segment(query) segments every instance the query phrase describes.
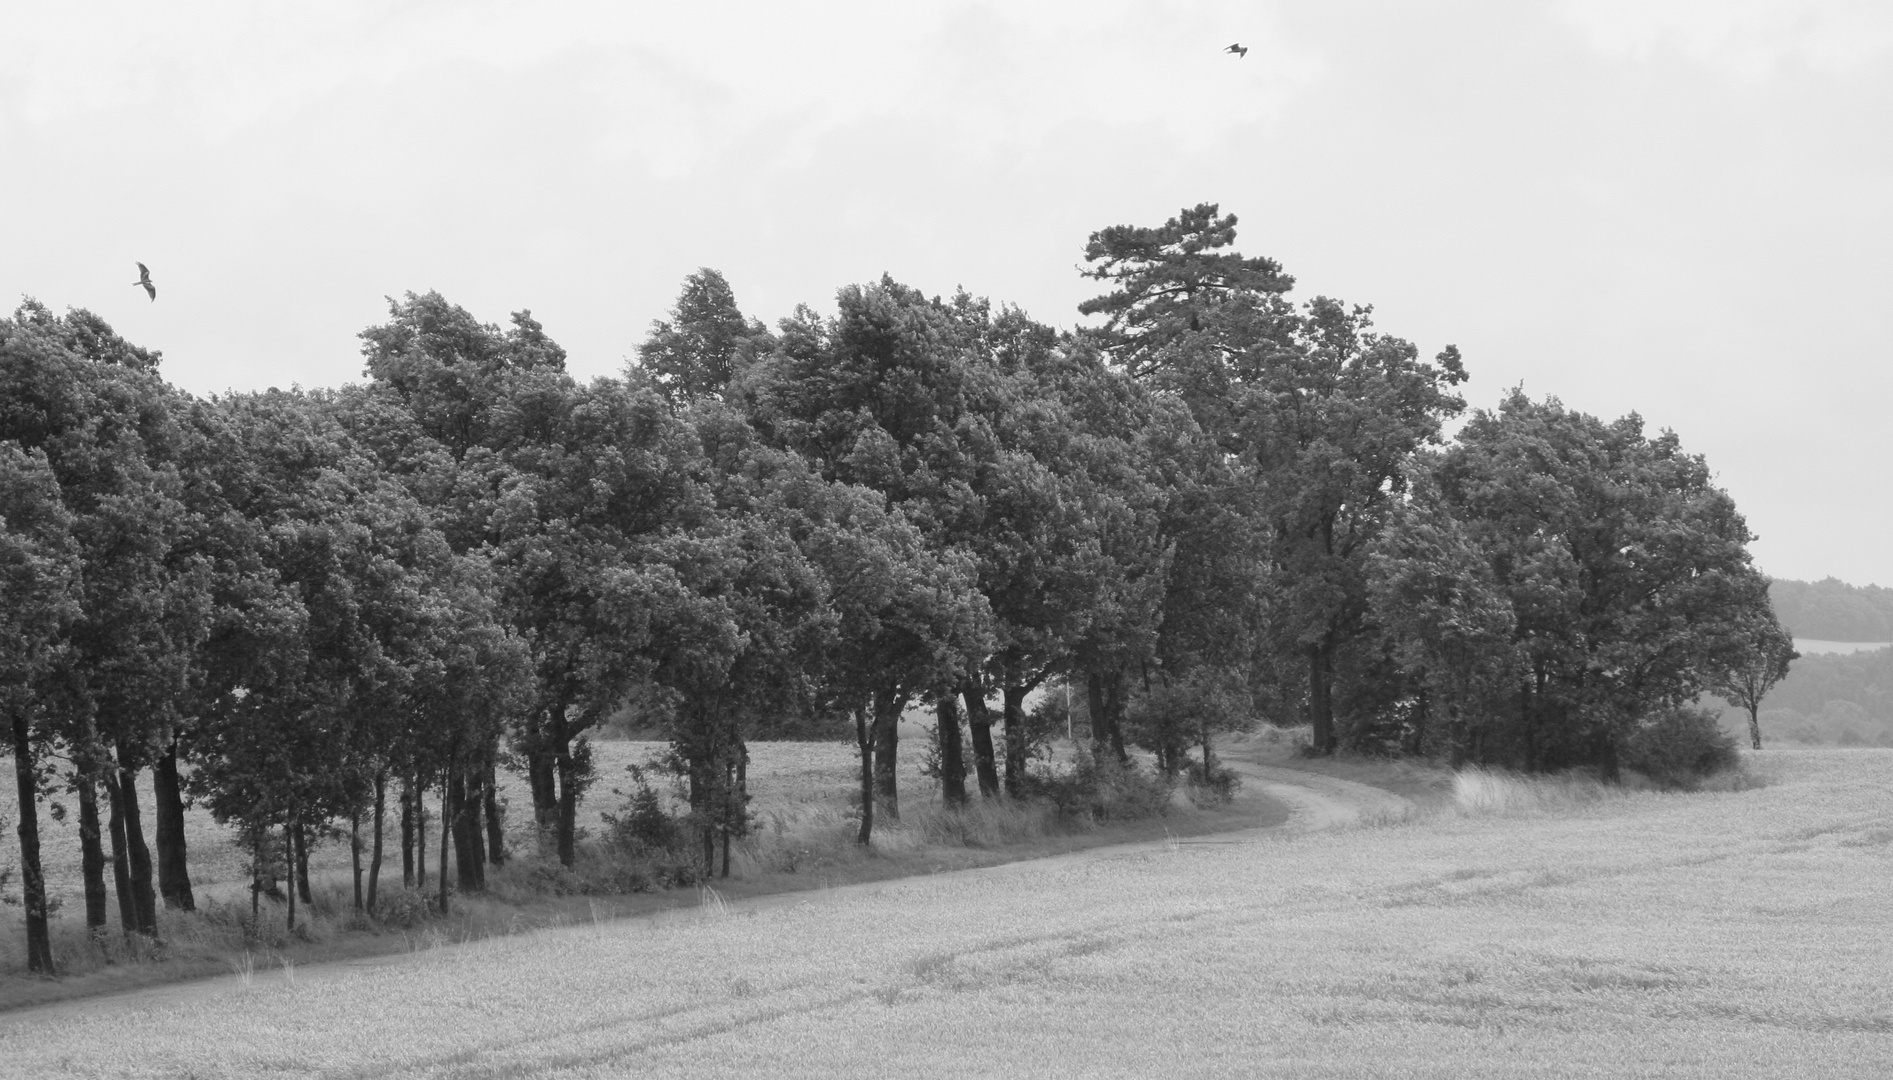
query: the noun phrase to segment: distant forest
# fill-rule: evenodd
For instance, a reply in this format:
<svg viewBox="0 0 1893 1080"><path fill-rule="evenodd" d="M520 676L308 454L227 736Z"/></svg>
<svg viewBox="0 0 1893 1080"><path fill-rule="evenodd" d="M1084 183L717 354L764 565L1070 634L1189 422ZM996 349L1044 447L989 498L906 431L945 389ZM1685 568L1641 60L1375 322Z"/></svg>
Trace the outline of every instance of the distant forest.
<svg viewBox="0 0 1893 1080"><path fill-rule="evenodd" d="M1893 589L1877 586L1854 586L1830 577L1817 582L1771 579L1769 595L1778 619L1797 638L1842 642L1893 642Z"/></svg>
<svg viewBox="0 0 1893 1080"><path fill-rule="evenodd" d="M1806 653L1792 663L1787 677L1772 690L1761 707L1764 738L1812 744L1893 747L1893 647L1844 655ZM1768 590L1779 621L1795 638L1845 642L1893 642L1893 589L1876 586L1854 586L1831 577L1815 582L1773 579ZM1738 731L1747 721L1741 710L1732 708L1725 713L1725 726Z"/></svg>

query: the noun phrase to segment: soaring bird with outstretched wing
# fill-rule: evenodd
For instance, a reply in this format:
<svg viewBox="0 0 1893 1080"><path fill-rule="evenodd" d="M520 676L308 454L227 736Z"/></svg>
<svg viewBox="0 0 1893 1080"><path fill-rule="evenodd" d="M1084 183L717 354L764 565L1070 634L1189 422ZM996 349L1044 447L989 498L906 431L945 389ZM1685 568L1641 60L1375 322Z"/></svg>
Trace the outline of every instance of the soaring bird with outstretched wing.
<svg viewBox="0 0 1893 1080"><path fill-rule="evenodd" d="M1237 54L1241 58L1246 57L1247 47L1238 43L1234 43L1222 50L1227 53Z"/></svg>
<svg viewBox="0 0 1893 1080"><path fill-rule="evenodd" d="M136 287L141 287L146 290L151 300L155 302L156 290L151 280L149 270L141 261L137 264L140 274L140 279L132 284Z"/></svg>

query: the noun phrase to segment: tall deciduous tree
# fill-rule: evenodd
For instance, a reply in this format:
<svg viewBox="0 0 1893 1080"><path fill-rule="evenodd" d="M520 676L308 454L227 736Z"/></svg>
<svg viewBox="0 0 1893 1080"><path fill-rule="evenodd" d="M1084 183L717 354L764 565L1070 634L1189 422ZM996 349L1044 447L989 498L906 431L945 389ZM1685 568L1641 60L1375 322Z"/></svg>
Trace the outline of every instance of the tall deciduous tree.
<svg viewBox="0 0 1893 1080"><path fill-rule="evenodd" d="M1565 409L1555 398L1536 403L1516 390L1495 411L1475 413L1436 469L1444 502L1486 557L1516 619L1515 645L1525 670L1515 722L1494 733L1510 737L1482 754L1536 769L1591 762L1614 778L1627 737L1649 718L1688 703L1709 688L1750 639L1756 622L1769 620L1765 585L1746 548L1751 535L1728 494L1715 486L1703 458L1685 452L1673 432L1648 437L1635 414L1611 423Z"/></svg>
<svg viewBox="0 0 1893 1080"><path fill-rule="evenodd" d="M37 707L44 677L55 667L68 628L79 615L80 547L71 535L71 517L62 504L57 480L43 452L22 450L16 441L0 441L0 595L7 597L0 609L0 711L8 721L18 800L18 833L28 971L51 975L55 969L49 930L49 911L38 829L39 799L44 772L42 751L49 739L44 712Z"/></svg>
<svg viewBox="0 0 1893 1080"><path fill-rule="evenodd" d="M1277 652L1299 655L1305 675L1305 701L1316 747L1326 752L1338 744L1335 705L1336 656L1369 633L1363 558L1394 501L1405 488L1413 452L1439 440L1442 422L1464 407L1450 389L1466 378L1456 350L1449 347L1430 365L1409 342L1373 332L1368 310L1319 296L1296 310L1283 297L1291 282L1274 262L1220 251L1234 242L1236 219L1205 203L1155 229L1121 226L1095 233L1086 258L1100 265L1087 275L1114 283L1115 291L1087 302L1080 310L1111 316L1100 336L1122 368L1183 397L1200 424L1249 470L1265 499L1274 570L1269 590Z"/></svg>
<svg viewBox="0 0 1893 1080"><path fill-rule="evenodd" d="M1713 691L1733 705L1747 711L1752 749L1762 749L1759 709L1763 700L1778 682L1785 678L1792 663L1800 654L1793 648L1793 640L1774 615L1772 607L1754 603L1749 609L1750 624L1734 652L1725 662L1725 670L1714 680Z"/></svg>
<svg viewBox="0 0 1893 1080"><path fill-rule="evenodd" d="M95 316L79 310L60 318L29 300L8 324L0 358L0 435L44 452L60 484L84 562L82 610L62 659L63 676L46 703L61 714L62 737L76 762L88 921L95 928L105 923L103 863L96 790L103 786L109 798L113 864L122 921L127 932L157 932L153 866L136 795L137 774L153 757L153 748L180 720L177 710L193 679L210 620L210 562L188 542L196 521L185 501L180 465L186 433L179 420L184 401L157 377L158 355L128 344Z"/></svg>
<svg viewBox="0 0 1893 1080"><path fill-rule="evenodd" d="M653 322L645 342L638 348L638 362L629 374L647 376L665 397L675 404L721 398L745 357L766 350L770 338L762 323L743 317L730 286L721 273L706 266L689 275L668 318Z"/></svg>

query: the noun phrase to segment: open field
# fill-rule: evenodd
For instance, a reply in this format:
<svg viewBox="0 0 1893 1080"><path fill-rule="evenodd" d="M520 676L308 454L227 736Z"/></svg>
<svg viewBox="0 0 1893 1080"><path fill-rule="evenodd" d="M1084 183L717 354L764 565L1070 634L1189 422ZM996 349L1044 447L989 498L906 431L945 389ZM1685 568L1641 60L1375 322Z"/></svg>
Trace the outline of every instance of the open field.
<svg viewBox="0 0 1893 1080"><path fill-rule="evenodd" d="M149 994L0 1016L0 1070L17 1076L332 1077L1082 1075L1872 1077L1893 1076L1893 751L1769 750L1750 759L1768 787L1707 795L1630 793L1542 811L1500 798L1482 811L1420 813L1396 824L1328 832L1237 834L1224 844L1167 844L735 904L707 901L690 913L521 935L363 965L267 972L195 986L171 999Z"/></svg>

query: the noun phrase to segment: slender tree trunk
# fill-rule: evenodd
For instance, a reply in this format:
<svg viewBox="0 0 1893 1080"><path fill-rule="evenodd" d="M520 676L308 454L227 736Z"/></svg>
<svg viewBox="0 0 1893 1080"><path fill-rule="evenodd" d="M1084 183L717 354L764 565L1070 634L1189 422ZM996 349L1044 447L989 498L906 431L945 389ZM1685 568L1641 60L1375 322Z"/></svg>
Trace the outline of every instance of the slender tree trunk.
<svg viewBox="0 0 1893 1080"><path fill-rule="evenodd" d="M1205 785L1211 785L1214 779L1216 764L1216 760L1212 745L1212 730L1210 724L1206 718L1200 722L1200 739L1203 761L1203 772Z"/></svg>
<svg viewBox="0 0 1893 1080"><path fill-rule="evenodd" d="M174 738L153 765L153 785L155 805L155 835L159 891L167 907L183 911L194 911L194 894L188 872L183 803L179 773L176 742Z"/></svg>
<svg viewBox="0 0 1893 1080"><path fill-rule="evenodd" d="M308 828L298 820L294 835L295 841L294 858L292 866L294 877L293 887L305 905L311 905L313 902L308 869L310 840Z"/></svg>
<svg viewBox="0 0 1893 1080"><path fill-rule="evenodd" d="M284 837L287 877L294 878L294 854L296 846L296 835L299 830L295 817L292 815L284 824ZM287 895L287 929L293 933L296 921L297 890L292 879L285 891Z"/></svg>
<svg viewBox="0 0 1893 1080"><path fill-rule="evenodd" d="M441 832L439 846L438 886L439 890L438 908L442 915L450 913L448 867L448 852L451 845L450 835L455 808L452 804L451 789L443 774L440 817Z"/></svg>
<svg viewBox="0 0 1893 1080"><path fill-rule="evenodd" d="M1618 740L1615 725L1608 723L1601 735L1600 758L1600 770L1603 781L1614 784L1620 781L1621 773Z"/></svg>
<svg viewBox="0 0 1893 1080"><path fill-rule="evenodd" d="M1021 795L1025 775L1027 750L1026 717L1023 704L1027 689L1013 682L1008 671L1007 683L1002 688L1002 704L1004 723L1004 781L1007 794L1015 798Z"/></svg>
<svg viewBox="0 0 1893 1080"><path fill-rule="evenodd" d="M482 779L482 789L488 860L496 867L503 865L506 859L504 831L504 812L499 802L496 764L490 747Z"/></svg>
<svg viewBox="0 0 1893 1080"><path fill-rule="evenodd" d="M96 934L103 932L107 922L107 891L104 874L106 863L98 803L96 770L86 761L82 760L76 780L79 806L79 826L82 876L86 910L86 922L89 932Z"/></svg>
<svg viewBox="0 0 1893 1080"><path fill-rule="evenodd" d="M1403 747L1403 753L1409 756L1417 756L1423 752L1429 720L1431 696L1423 683L1415 692L1415 705L1410 717L1410 729Z"/></svg>
<svg viewBox="0 0 1893 1080"><path fill-rule="evenodd" d="M881 810L889 821L898 822L900 817L897 784L897 767L899 736L899 724L905 703L903 696L890 689L875 695L874 708L875 787Z"/></svg>
<svg viewBox="0 0 1893 1080"><path fill-rule="evenodd" d="M1332 699L1332 648L1325 641L1307 646L1309 681L1309 697L1308 710L1312 733L1313 750L1321 754L1332 754L1338 745L1334 722Z"/></svg>
<svg viewBox="0 0 1893 1080"><path fill-rule="evenodd" d="M412 791L415 820L414 832L415 848L415 874L414 889L425 892L427 884L427 816L424 798L425 788L418 773L412 781Z"/></svg>
<svg viewBox="0 0 1893 1080"><path fill-rule="evenodd" d="M555 782L559 760L552 743L555 720L550 710L538 717L534 729L528 732L526 754L529 783L533 798L537 848L541 857L555 855L558 850L560 803ZM558 726L562 727L562 718L557 718Z"/></svg>
<svg viewBox="0 0 1893 1080"><path fill-rule="evenodd" d="M1749 718L1749 729L1754 750L1762 750L1762 743L1761 730L1759 724L1759 706L1757 702L1748 706Z"/></svg>
<svg viewBox="0 0 1893 1080"><path fill-rule="evenodd" d="M414 790L411 777L403 776L400 796L402 868L403 888L414 888L415 852L414 801Z"/></svg>
<svg viewBox="0 0 1893 1080"><path fill-rule="evenodd" d="M120 787L124 808L124 824L128 858L129 880L137 929L140 933L155 936L157 932L157 896L153 879L154 865L142 829L142 813L136 783L137 769L121 768L119 772ZM127 758L122 746L118 755L121 761Z"/></svg>
<svg viewBox="0 0 1893 1080"><path fill-rule="evenodd" d="M1091 723L1091 739L1094 755L1101 758L1108 753L1121 763L1128 763L1120 722L1123 703L1122 673L1118 671L1105 672L1095 670L1087 672L1087 708Z"/></svg>
<svg viewBox="0 0 1893 1080"><path fill-rule="evenodd" d="M449 783L455 808L454 821L455 855L459 890L464 893L484 890L484 850L479 819L480 805L478 771L464 765L449 772Z"/></svg>
<svg viewBox="0 0 1893 1080"><path fill-rule="evenodd" d="M16 778L21 879L27 946L27 968L30 973L50 976L56 972L50 940L48 902L40 854L37 803L37 777L28 724L23 710L14 710L11 717L11 730Z"/></svg>
<svg viewBox="0 0 1893 1080"><path fill-rule="evenodd" d="M983 689L975 684L964 689L963 693L974 756L975 771L981 796L990 798L999 795L1000 785L996 764L992 734L992 718L983 695Z"/></svg>
<svg viewBox="0 0 1893 1080"><path fill-rule="evenodd" d="M578 800L578 765L572 754L569 742L561 738L557 753L558 778L559 782L557 832L557 852L560 863L569 868L575 864L576 811Z"/></svg>
<svg viewBox="0 0 1893 1080"><path fill-rule="evenodd" d="M952 693L942 693L937 700L937 729L939 741L944 804L950 808L959 808L967 803L964 760L957 699Z"/></svg>
<svg viewBox="0 0 1893 1080"><path fill-rule="evenodd" d="M383 861L383 841L385 818L385 803L387 774L385 768L377 770L374 780L374 799L372 849L365 902L367 911L371 913L376 909L378 882Z"/></svg>
<svg viewBox="0 0 1893 1080"><path fill-rule="evenodd" d="M116 768L108 767L101 770L101 778L106 790L109 810L107 827L110 840L114 891L118 904L122 933L129 934L139 930L136 902L133 897L126 837L122 790Z"/></svg>
<svg viewBox="0 0 1893 1080"><path fill-rule="evenodd" d="M250 826L252 846L252 917L247 932L253 936L259 928L260 910L260 897L263 891L263 843L265 826L260 823L254 823Z"/></svg>
<svg viewBox="0 0 1893 1080"><path fill-rule="evenodd" d="M365 913L365 908L362 856L362 842L360 834L360 812L358 807L351 807L350 818L350 839L353 894L353 910L358 914Z"/></svg>
<svg viewBox="0 0 1893 1080"><path fill-rule="evenodd" d="M860 782L861 822L857 836L857 842L864 847L870 843L874 819L875 788L873 743L867 717L868 708L858 703L854 708L858 746L860 757Z"/></svg>
<svg viewBox="0 0 1893 1080"><path fill-rule="evenodd" d="M722 789L723 794L721 814L721 863L720 876L725 879L729 878L731 859L731 845L736 828L734 818L737 809L736 794L736 761L732 755L725 765Z"/></svg>

